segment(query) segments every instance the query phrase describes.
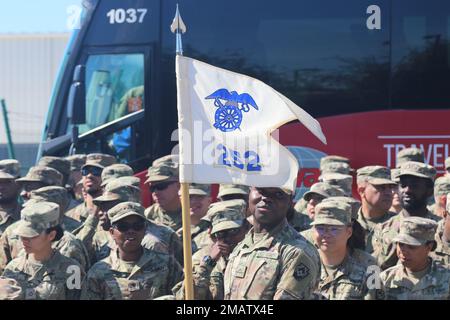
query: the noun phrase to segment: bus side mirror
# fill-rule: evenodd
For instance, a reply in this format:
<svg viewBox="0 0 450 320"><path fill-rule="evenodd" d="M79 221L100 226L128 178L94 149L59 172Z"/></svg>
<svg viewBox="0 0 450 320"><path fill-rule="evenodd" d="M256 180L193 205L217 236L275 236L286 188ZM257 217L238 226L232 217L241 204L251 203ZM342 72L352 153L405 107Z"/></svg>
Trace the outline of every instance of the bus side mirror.
<svg viewBox="0 0 450 320"><path fill-rule="evenodd" d="M85 83L85 65L77 65L74 72L73 81L69 93L67 109L67 116L71 124L82 124L86 123L86 106Z"/></svg>

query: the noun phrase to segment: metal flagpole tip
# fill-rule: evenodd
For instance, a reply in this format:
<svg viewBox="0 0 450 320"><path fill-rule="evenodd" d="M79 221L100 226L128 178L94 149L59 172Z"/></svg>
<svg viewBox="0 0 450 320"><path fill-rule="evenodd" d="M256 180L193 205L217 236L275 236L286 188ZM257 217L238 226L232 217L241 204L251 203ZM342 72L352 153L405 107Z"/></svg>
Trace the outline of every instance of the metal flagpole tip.
<svg viewBox="0 0 450 320"><path fill-rule="evenodd" d="M183 53L182 45L181 34L184 34L186 31L186 26L183 21L179 12L178 5L177 3L175 18L174 16L174 18L172 23L170 27L172 33L176 33L176 54L178 55L182 55Z"/></svg>

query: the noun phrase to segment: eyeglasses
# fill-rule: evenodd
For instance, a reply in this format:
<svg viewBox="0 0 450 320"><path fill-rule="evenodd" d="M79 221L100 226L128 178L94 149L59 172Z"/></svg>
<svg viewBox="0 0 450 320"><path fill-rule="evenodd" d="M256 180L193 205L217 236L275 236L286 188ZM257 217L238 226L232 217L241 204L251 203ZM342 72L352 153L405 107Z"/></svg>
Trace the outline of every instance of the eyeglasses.
<svg viewBox="0 0 450 320"><path fill-rule="evenodd" d="M336 226L331 226L317 225L314 227L316 230L321 236L327 233L333 236L336 236L344 230L344 227Z"/></svg>
<svg viewBox="0 0 450 320"><path fill-rule="evenodd" d="M165 182L152 185L154 184L152 184L149 189L152 193L156 191L160 191L164 190L169 186L175 182L173 181L169 182Z"/></svg>
<svg viewBox="0 0 450 320"><path fill-rule="evenodd" d="M236 236L239 233L240 229L241 228L236 228L227 230L223 231L220 231L213 234L211 234L211 237L214 241L220 239L224 239Z"/></svg>
<svg viewBox="0 0 450 320"><path fill-rule="evenodd" d="M118 230L120 232L126 232L131 229L132 229L135 231L140 231L144 229L145 227L145 221L141 221L130 224L125 222L119 222L114 224L113 227L114 228Z"/></svg>
<svg viewBox="0 0 450 320"><path fill-rule="evenodd" d="M86 166L88 167L83 167L81 171L82 175L82 176L86 176L90 174L90 173L95 176L100 177L103 169L98 167L92 166Z"/></svg>

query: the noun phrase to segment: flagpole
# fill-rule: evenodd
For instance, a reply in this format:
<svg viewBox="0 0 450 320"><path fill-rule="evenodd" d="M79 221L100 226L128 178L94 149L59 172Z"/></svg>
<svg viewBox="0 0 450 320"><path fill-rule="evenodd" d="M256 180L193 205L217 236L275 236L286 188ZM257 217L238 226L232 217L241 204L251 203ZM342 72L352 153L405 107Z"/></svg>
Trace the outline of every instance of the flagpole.
<svg viewBox="0 0 450 320"><path fill-rule="evenodd" d="M189 183L181 183L181 194L182 216L183 253L184 259L184 274L185 300L194 300L193 286L192 263L192 251L191 228L190 208L189 189ZM179 12L178 5L177 4L175 17L171 26L170 27L172 32L176 34L176 55L183 55L181 35L186 32L186 28Z"/></svg>

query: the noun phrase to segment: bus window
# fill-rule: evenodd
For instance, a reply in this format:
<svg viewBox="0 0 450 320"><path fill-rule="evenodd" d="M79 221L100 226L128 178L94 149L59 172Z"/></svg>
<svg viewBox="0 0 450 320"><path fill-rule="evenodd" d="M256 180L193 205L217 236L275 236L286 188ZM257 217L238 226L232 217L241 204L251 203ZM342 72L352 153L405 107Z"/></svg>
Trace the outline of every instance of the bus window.
<svg viewBox="0 0 450 320"><path fill-rule="evenodd" d="M144 54L104 54L102 55L93 55L89 56L86 64L86 123L79 126L80 135L99 126L122 117L126 115L144 109Z"/></svg>
<svg viewBox="0 0 450 320"><path fill-rule="evenodd" d="M446 0L433 1L433 6L424 1L416 0L412 1L392 1L392 86L391 90L392 98L392 108L405 109L427 109L450 108L450 56L449 52L450 14L450 2Z"/></svg>

